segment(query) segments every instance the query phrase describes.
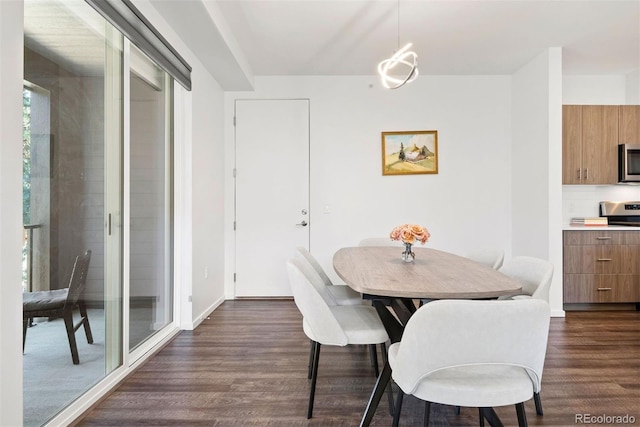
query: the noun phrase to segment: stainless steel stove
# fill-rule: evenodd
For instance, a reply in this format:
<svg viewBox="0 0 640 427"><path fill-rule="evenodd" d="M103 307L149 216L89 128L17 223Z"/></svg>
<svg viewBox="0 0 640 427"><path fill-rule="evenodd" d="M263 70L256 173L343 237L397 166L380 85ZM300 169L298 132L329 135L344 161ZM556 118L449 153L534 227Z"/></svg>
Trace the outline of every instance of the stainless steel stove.
<svg viewBox="0 0 640 427"><path fill-rule="evenodd" d="M625 226L640 227L640 201L612 202L608 201L600 202L600 217L607 217L609 225L620 225Z"/></svg>

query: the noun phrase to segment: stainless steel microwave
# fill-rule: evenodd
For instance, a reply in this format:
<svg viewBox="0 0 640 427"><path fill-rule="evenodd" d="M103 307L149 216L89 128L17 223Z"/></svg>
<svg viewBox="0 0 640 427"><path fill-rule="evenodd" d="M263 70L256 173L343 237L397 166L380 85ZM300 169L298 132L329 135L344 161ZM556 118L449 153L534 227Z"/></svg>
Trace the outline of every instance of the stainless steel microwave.
<svg viewBox="0 0 640 427"><path fill-rule="evenodd" d="M619 182L640 182L640 144L619 144L618 149L618 178Z"/></svg>

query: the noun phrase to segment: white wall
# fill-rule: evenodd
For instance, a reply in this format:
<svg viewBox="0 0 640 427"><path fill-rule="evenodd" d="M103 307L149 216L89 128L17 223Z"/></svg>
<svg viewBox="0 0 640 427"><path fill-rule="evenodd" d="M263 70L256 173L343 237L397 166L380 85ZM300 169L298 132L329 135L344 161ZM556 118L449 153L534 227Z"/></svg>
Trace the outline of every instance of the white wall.
<svg viewBox="0 0 640 427"><path fill-rule="evenodd" d="M626 75L626 104L632 105L636 105L640 104L640 69Z"/></svg>
<svg viewBox="0 0 640 427"><path fill-rule="evenodd" d="M222 90L209 74L199 68L192 73L193 87L193 107L192 198L193 237L192 252L193 261L192 272L192 314L193 327L197 326L212 310L224 301L224 209L225 205L224 194L224 96ZM181 325L188 329L187 325Z"/></svg>
<svg viewBox="0 0 640 427"><path fill-rule="evenodd" d="M330 272L333 253L341 247L355 245L364 237L386 236L394 226L406 222L415 222L426 226L432 234L428 247L459 253L478 247L495 245L511 252L511 76L421 76L416 82L394 91L382 89L377 77L256 77L254 93L226 93L227 124L232 122L233 102L237 98L310 98L310 105L311 251ZM434 175L381 176L381 131L438 130L439 173ZM226 144L228 176L233 168L234 132L228 131ZM227 180L228 230L233 219L233 180ZM228 266L233 267L233 240L231 232L227 242ZM233 282L227 281L227 296L233 296Z"/></svg>
<svg viewBox="0 0 640 427"><path fill-rule="evenodd" d="M513 214L512 243L514 255L528 255L550 260L554 265L555 271L550 293L550 303L553 315L562 315L562 260L561 157L562 131L561 127L562 81L561 52L559 48L550 48L539 55L519 70L513 76L513 123L512 188Z"/></svg>
<svg viewBox="0 0 640 427"><path fill-rule="evenodd" d="M192 329L224 300L224 257L222 243L224 236L224 210L225 202L223 194L224 170L224 97L220 86L175 32L160 15L149 0L137 0L133 3L186 60L192 67L192 92L179 94L180 104L176 106L175 114L181 118L175 133L182 135L175 142L180 162L176 167L176 198L177 216L175 220L178 231L176 268L180 273L175 284L180 290L180 328Z"/></svg>
<svg viewBox="0 0 640 427"><path fill-rule="evenodd" d="M20 143L22 132L22 106L23 22L23 1L0 1L0 94L0 174L0 260L0 347L0 426L22 426L23 415L22 372L22 347L21 276L22 212L22 152Z"/></svg>
<svg viewBox="0 0 640 427"><path fill-rule="evenodd" d="M626 79L624 75L564 75L562 85L562 103L569 105L621 105L626 104Z"/></svg>

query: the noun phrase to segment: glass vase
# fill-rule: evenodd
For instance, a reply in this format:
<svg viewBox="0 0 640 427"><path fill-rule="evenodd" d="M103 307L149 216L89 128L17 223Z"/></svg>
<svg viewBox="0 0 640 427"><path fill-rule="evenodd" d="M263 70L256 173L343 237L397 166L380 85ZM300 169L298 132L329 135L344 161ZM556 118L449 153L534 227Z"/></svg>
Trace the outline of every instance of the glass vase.
<svg viewBox="0 0 640 427"><path fill-rule="evenodd" d="M415 254L412 250L412 244L410 243L404 243L405 248L403 252L402 253L402 260L407 263L413 262L415 258Z"/></svg>

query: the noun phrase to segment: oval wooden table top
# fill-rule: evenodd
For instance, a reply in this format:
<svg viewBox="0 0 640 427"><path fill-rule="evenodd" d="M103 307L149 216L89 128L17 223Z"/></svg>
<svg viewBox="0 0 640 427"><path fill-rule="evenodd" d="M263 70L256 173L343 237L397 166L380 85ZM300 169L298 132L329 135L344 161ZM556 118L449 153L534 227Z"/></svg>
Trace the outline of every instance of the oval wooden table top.
<svg viewBox="0 0 640 427"><path fill-rule="evenodd" d="M339 277L353 289L364 294L389 297L418 299L422 298L437 299L479 299L515 295L521 293L521 285L513 279L491 268L469 259L449 253L429 248L419 248L414 246L415 260L407 264L401 259L402 247L350 247L338 249L333 258L333 266Z"/></svg>

